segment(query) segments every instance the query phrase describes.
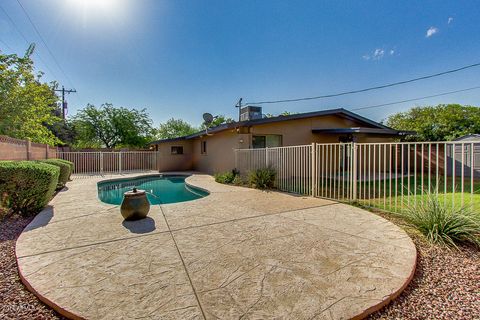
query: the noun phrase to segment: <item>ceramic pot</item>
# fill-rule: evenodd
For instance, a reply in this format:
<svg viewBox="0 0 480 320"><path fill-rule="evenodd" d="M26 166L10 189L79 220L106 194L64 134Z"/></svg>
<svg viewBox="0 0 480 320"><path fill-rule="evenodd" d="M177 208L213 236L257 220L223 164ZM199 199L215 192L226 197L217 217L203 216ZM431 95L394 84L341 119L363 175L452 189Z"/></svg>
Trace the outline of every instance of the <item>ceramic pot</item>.
<svg viewBox="0 0 480 320"><path fill-rule="evenodd" d="M138 190L134 187L133 190L124 193L124 197L121 206L121 213L125 220L138 220L147 217L150 208L150 204L147 198L146 194L144 190Z"/></svg>

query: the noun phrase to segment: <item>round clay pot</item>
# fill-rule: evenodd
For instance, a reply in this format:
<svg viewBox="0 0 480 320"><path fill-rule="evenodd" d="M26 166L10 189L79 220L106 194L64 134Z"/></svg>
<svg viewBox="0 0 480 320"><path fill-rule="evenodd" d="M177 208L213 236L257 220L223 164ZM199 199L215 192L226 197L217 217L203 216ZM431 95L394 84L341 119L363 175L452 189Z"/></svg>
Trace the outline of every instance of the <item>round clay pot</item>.
<svg viewBox="0 0 480 320"><path fill-rule="evenodd" d="M144 190L138 190L134 187L133 190L124 193L124 197L121 206L121 213L125 220L138 220L147 217L150 208L150 204L147 198L146 194Z"/></svg>

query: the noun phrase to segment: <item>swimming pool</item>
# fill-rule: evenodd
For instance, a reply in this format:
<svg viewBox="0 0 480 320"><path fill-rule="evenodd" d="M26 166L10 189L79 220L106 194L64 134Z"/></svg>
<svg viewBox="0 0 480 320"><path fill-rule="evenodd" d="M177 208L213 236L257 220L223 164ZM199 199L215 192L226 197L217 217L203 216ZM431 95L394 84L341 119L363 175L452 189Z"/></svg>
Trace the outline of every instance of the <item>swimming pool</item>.
<svg viewBox="0 0 480 320"><path fill-rule="evenodd" d="M185 182L186 176L164 175L157 175L153 176L147 176L118 180L98 182L98 196L101 201L110 204L118 205L122 203L124 192L132 190L133 187L147 191L147 196L151 205L174 203L188 201L198 199L206 196L210 193L201 189L189 186Z"/></svg>

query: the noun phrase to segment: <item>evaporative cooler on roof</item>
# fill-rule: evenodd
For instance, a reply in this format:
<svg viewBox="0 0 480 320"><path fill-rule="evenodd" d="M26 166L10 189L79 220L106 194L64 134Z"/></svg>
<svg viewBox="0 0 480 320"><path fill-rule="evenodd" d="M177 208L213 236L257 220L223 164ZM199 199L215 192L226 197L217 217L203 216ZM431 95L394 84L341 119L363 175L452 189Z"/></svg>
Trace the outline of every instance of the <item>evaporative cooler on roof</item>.
<svg viewBox="0 0 480 320"><path fill-rule="evenodd" d="M242 108L241 107L240 116L240 121L247 121L251 120L260 119L262 118L262 109L261 107L253 106L246 106Z"/></svg>

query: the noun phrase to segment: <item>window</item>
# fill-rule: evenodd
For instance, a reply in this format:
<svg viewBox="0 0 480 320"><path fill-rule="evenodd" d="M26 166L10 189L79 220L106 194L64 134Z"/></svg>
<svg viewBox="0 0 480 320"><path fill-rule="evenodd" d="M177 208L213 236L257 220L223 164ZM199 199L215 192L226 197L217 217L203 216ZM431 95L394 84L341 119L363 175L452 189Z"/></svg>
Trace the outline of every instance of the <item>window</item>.
<svg viewBox="0 0 480 320"><path fill-rule="evenodd" d="M201 154L206 154L207 152L207 142L205 141L201 141Z"/></svg>
<svg viewBox="0 0 480 320"><path fill-rule="evenodd" d="M266 137L264 136L253 136L252 139L252 148L265 148L266 146Z"/></svg>
<svg viewBox="0 0 480 320"><path fill-rule="evenodd" d="M171 149L171 154L174 155L179 155L183 154L183 146L172 146Z"/></svg>
<svg viewBox="0 0 480 320"><path fill-rule="evenodd" d="M252 138L252 148L257 148L276 147L281 147L282 145L282 136L280 135L254 135Z"/></svg>

